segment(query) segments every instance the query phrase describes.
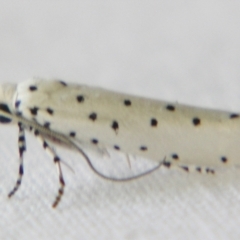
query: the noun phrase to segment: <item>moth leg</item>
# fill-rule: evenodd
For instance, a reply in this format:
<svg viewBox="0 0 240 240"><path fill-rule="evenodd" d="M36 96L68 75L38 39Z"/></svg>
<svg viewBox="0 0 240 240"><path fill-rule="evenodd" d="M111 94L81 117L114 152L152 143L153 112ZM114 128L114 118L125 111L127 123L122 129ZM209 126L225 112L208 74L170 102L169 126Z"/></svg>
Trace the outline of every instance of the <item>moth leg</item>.
<svg viewBox="0 0 240 240"><path fill-rule="evenodd" d="M126 154L127 164L128 162L129 169L131 169L131 163L129 154Z"/></svg>
<svg viewBox="0 0 240 240"><path fill-rule="evenodd" d="M21 184L23 175L24 173L23 156L23 155L26 150L25 132L22 123L19 122L18 124L19 128L18 146L19 150L19 158L20 162L19 169L18 178L13 189L12 190L8 195L9 198L13 196L19 188Z"/></svg>
<svg viewBox="0 0 240 240"><path fill-rule="evenodd" d="M215 172L215 170L211 168L207 167L203 167L189 166L182 165L178 167L182 168L181 169L187 172L196 172L206 174L214 174Z"/></svg>
<svg viewBox="0 0 240 240"><path fill-rule="evenodd" d="M61 199L64 192L65 183L61 166L61 160L58 155L57 155L55 151L46 141L41 135L40 137L38 130L35 130L34 132L35 136L39 139L42 145L45 150L53 159L53 160L57 167L58 172L59 180L60 187L59 188L58 193L52 206L54 208L57 206Z"/></svg>
<svg viewBox="0 0 240 240"><path fill-rule="evenodd" d="M189 165L179 164L181 163L171 160L167 160L163 162L163 166L167 168L177 168L189 173L198 172L198 173L209 174L214 174L215 172L215 170L211 168L207 167L197 166L189 164L191 165Z"/></svg>
<svg viewBox="0 0 240 240"><path fill-rule="evenodd" d="M175 162L166 160L167 161L164 161L162 165L166 168L176 169L180 170L179 169L188 173L199 172L197 173L210 174L214 174L215 172L215 170L211 168L207 167L202 167L191 165L184 165L176 164Z"/></svg>

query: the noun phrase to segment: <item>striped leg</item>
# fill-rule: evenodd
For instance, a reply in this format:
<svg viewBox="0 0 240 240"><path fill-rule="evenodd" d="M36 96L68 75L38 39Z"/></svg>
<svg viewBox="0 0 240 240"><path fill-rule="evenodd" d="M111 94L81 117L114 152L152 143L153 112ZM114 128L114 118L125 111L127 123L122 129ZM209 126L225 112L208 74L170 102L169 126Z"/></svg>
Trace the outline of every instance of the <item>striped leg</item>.
<svg viewBox="0 0 240 240"><path fill-rule="evenodd" d="M34 133L37 138L38 138L41 143L43 147L46 151L53 159L53 160L57 167L59 178L59 182L60 186L58 192L58 193L52 206L54 208L57 206L60 201L62 196L64 193L65 182L64 179L61 166L61 160L58 156L54 150L39 133L39 131L37 130L35 130Z"/></svg>
<svg viewBox="0 0 240 240"><path fill-rule="evenodd" d="M193 171L206 174L214 174L215 172L215 170L211 168L207 167L203 167L189 166L178 166L182 169L187 172L195 172Z"/></svg>
<svg viewBox="0 0 240 240"><path fill-rule="evenodd" d="M8 195L9 198L15 194L15 193L19 188L21 184L23 175L24 173L23 158L23 154L26 150L25 134L23 125L19 122L18 124L19 128L19 136L18 140L19 156L20 162L19 169L18 178L14 187L10 193Z"/></svg>
<svg viewBox="0 0 240 240"><path fill-rule="evenodd" d="M192 165L182 165L178 163L175 162L177 161L164 161L163 166L167 167L168 168L180 168L180 169L190 173L193 172L203 173L210 174L214 174L215 172L215 170L211 168L207 167L199 167Z"/></svg>

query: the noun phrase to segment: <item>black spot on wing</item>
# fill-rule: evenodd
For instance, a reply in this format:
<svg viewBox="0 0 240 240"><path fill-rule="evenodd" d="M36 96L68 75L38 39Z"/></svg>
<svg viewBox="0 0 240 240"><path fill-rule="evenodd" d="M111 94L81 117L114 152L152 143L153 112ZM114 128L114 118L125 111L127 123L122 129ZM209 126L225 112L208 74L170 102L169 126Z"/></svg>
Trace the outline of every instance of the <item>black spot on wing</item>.
<svg viewBox="0 0 240 240"><path fill-rule="evenodd" d="M119 125L117 121L114 120L112 123L111 127L116 131L119 129Z"/></svg>
<svg viewBox="0 0 240 240"><path fill-rule="evenodd" d="M114 149L119 150L120 150L120 147L118 145L114 145Z"/></svg>
<svg viewBox="0 0 240 240"><path fill-rule="evenodd" d="M174 160L178 160L179 158L179 156L178 155L174 153L173 155L172 153L172 157Z"/></svg>
<svg viewBox="0 0 240 240"><path fill-rule="evenodd" d="M43 125L44 127L49 129L50 127L50 122L45 122Z"/></svg>
<svg viewBox="0 0 240 240"><path fill-rule="evenodd" d="M209 173L214 174L216 172L212 169L208 168L206 168L206 173Z"/></svg>
<svg viewBox="0 0 240 240"><path fill-rule="evenodd" d="M167 104L166 109L170 111L174 111L175 109L176 108L172 105L168 105Z"/></svg>
<svg viewBox="0 0 240 240"><path fill-rule="evenodd" d="M124 100L124 105L127 106L131 106L131 101L127 99Z"/></svg>
<svg viewBox="0 0 240 240"><path fill-rule="evenodd" d="M223 163L227 163L228 160L227 157L223 156L222 155L221 160Z"/></svg>
<svg viewBox="0 0 240 240"><path fill-rule="evenodd" d="M34 130L34 135L37 136L39 135L39 131L38 130Z"/></svg>
<svg viewBox="0 0 240 240"><path fill-rule="evenodd" d="M29 109L32 115L36 116L39 109L38 107L34 107Z"/></svg>
<svg viewBox="0 0 240 240"><path fill-rule="evenodd" d="M167 161L164 161L163 164L165 167L170 168L171 167L171 163Z"/></svg>
<svg viewBox="0 0 240 240"><path fill-rule="evenodd" d="M64 86L67 86L67 82L66 84L64 81L60 81L58 82Z"/></svg>
<svg viewBox="0 0 240 240"><path fill-rule="evenodd" d="M53 109L49 108L47 108L46 111L51 115L53 115L54 111Z"/></svg>
<svg viewBox="0 0 240 240"><path fill-rule="evenodd" d="M239 118L239 114L232 113L234 114L230 114L229 118L230 116L230 120L231 119Z"/></svg>
<svg viewBox="0 0 240 240"><path fill-rule="evenodd" d="M187 172L189 172L189 168L186 166L180 166L181 168Z"/></svg>
<svg viewBox="0 0 240 240"><path fill-rule="evenodd" d="M97 139L93 139L90 141L94 144L98 144L98 140Z"/></svg>
<svg viewBox="0 0 240 240"><path fill-rule="evenodd" d="M157 119L153 118L150 120L150 123L152 127L156 127L158 123Z"/></svg>
<svg viewBox="0 0 240 240"><path fill-rule="evenodd" d="M71 137L75 137L76 136L76 132L73 131L69 133L70 138Z"/></svg>
<svg viewBox="0 0 240 240"><path fill-rule="evenodd" d="M83 101L84 103L84 96L82 95L78 95L76 98L78 102L82 103Z"/></svg>
<svg viewBox="0 0 240 240"><path fill-rule="evenodd" d="M196 167L196 171L200 173L202 172L202 171L201 167Z"/></svg>
<svg viewBox="0 0 240 240"><path fill-rule="evenodd" d="M89 115L89 119L92 119L90 120L95 121L97 118L97 114L94 112Z"/></svg>
<svg viewBox="0 0 240 240"><path fill-rule="evenodd" d="M19 108L19 107L21 103L21 101L19 100L15 102L15 108Z"/></svg>
<svg viewBox="0 0 240 240"><path fill-rule="evenodd" d="M196 117L192 119L192 123L196 126L200 125L201 121L199 118Z"/></svg>
<svg viewBox="0 0 240 240"><path fill-rule="evenodd" d="M147 147L145 146L141 146L140 149L142 151L147 151Z"/></svg>
<svg viewBox="0 0 240 240"><path fill-rule="evenodd" d="M30 87L29 85L29 90L32 91L36 91L37 89L37 87L33 85L31 85Z"/></svg>

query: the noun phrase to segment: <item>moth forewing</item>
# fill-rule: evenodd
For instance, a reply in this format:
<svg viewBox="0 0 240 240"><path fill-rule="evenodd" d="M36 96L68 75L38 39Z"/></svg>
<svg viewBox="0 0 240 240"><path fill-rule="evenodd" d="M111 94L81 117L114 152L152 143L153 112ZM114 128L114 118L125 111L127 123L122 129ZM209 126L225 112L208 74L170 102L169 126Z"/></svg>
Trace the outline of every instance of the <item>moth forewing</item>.
<svg viewBox="0 0 240 240"><path fill-rule="evenodd" d="M82 154L93 171L104 178L119 181L130 180L148 174L162 165L169 168L174 166L187 171L193 169L198 172L214 173L216 166L239 165L240 125L239 113L235 113L197 108L179 104L133 96L115 92L99 88L89 87L82 85L72 84L59 80L44 81L40 79L32 79L16 85L1 85L0 90L0 122L5 123L16 122L19 127L19 153L20 157L19 178L10 196L14 194L20 185L23 172L23 154L26 149L24 131L29 129L41 142L43 147L52 157L59 170L59 181L60 185L59 192L53 205L55 207L59 202L64 191L65 184L61 167L61 159L52 147L51 143L57 144L74 149ZM136 176L123 179L105 176L96 169L86 153L86 149L96 152L106 149L117 152L121 152L129 156L139 156L156 162L156 167Z"/></svg>

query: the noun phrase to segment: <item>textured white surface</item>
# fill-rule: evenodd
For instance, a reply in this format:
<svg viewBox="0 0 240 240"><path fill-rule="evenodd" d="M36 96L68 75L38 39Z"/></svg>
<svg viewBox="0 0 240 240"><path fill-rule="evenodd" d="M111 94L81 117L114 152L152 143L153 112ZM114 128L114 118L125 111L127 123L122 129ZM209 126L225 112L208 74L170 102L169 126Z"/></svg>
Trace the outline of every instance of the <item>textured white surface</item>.
<svg viewBox="0 0 240 240"><path fill-rule="evenodd" d="M239 110L240 85L239 81L240 73L240 33L239 1L215 1L151 1L100 1L70 1L9 1L0 3L0 61L1 65L0 80L4 82L20 82L32 76L55 77L68 81L100 86L124 92L202 106L235 111ZM240 190L239 183L239 169L220 169L215 176L192 174L176 171L161 170L148 177L128 183L115 183L104 181L93 174L79 155L61 151L62 157L74 168L75 174L64 168L67 185L63 200L56 210L50 208L58 187L57 176L54 165L31 135L27 136L27 149L24 180L20 190L12 200L7 200L7 194L15 182L18 164L17 157L17 128L1 126L0 131L0 216L0 239L7 239L110 239L239 239Z"/></svg>

